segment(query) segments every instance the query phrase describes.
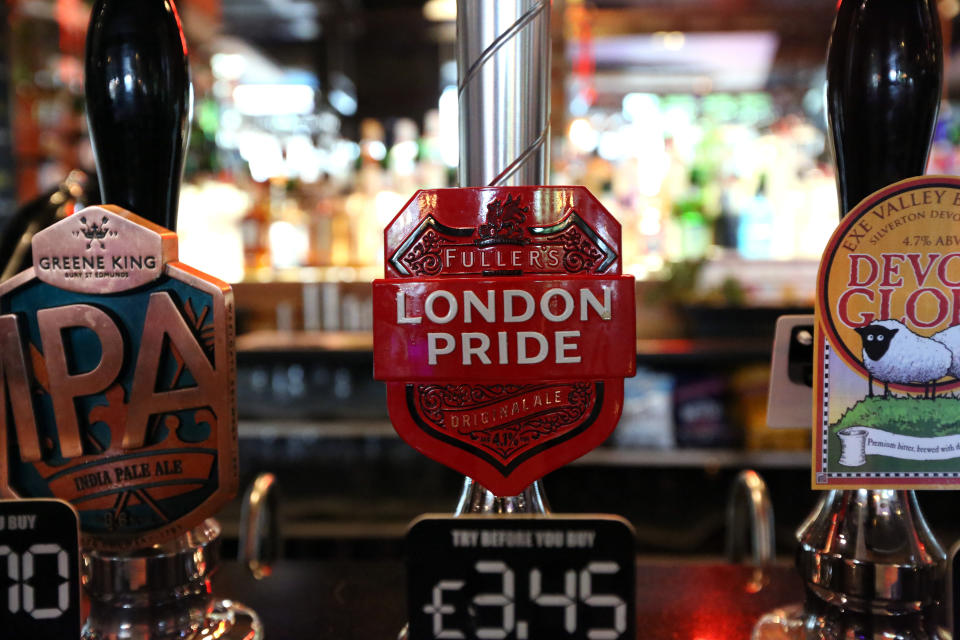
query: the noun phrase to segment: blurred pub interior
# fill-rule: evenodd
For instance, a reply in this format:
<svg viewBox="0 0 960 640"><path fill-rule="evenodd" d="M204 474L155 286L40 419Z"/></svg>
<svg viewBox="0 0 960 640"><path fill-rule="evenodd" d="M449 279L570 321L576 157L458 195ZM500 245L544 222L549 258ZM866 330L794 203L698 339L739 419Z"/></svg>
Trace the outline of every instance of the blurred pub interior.
<svg viewBox="0 0 960 640"><path fill-rule="evenodd" d="M544 479L555 512L618 512L634 522L642 555L717 556L723 552L725 509L731 481L742 468L758 469L771 488L780 554L793 553L793 532L816 500L809 488L809 430L771 430L764 424L774 318L812 309L817 259L839 216L823 106L824 61L836 0L552 0L552 184L586 184L623 225L625 271L637 276L637 376L628 381L621 425L605 446ZM177 0L189 44L196 102L179 219L181 260L235 284L238 313L239 388L242 483L267 470L277 473L283 497L283 524L287 556L396 557L406 524L420 512L453 512L463 478L414 452L395 435L386 416L384 385L372 380L370 280L383 274L382 229L416 189L455 186L458 151L454 0ZM97 203L83 107L83 47L91 4L85 0L3 0L0 13L0 244L16 244L25 225L16 218L40 197L58 205L56 215L69 215L78 202ZM960 2L940 0L948 59L947 83L929 171L952 174L960 167L960 67L952 34ZM929 521L946 546L960 536L945 495L925 491L920 498ZM239 506L222 515L228 536L236 536Z"/></svg>

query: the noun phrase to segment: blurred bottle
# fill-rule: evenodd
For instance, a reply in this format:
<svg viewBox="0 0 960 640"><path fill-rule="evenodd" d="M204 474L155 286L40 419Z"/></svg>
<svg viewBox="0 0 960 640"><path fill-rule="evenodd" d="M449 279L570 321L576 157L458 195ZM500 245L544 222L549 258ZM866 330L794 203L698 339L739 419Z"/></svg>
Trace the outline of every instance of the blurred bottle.
<svg viewBox="0 0 960 640"><path fill-rule="evenodd" d="M310 266L325 267L333 265L332 255L333 241L333 220L336 206L334 188L331 181L324 179L314 187L312 199L315 203L313 211L310 217L310 239L309 262Z"/></svg>
<svg viewBox="0 0 960 640"><path fill-rule="evenodd" d="M393 191L410 196L417 188L417 165L420 153L418 142L419 132L416 124L411 118L399 118L394 125L394 140L387 156L387 166L389 173L389 186Z"/></svg>
<svg viewBox="0 0 960 640"><path fill-rule="evenodd" d="M734 250L738 248L741 222L740 212L737 208L736 203L735 185L737 181L733 175L726 175L721 180L720 211L714 225L714 241L715 245L724 249Z"/></svg>
<svg viewBox="0 0 960 640"><path fill-rule="evenodd" d="M423 134L419 143L419 153L418 182L420 188L443 188L449 186L448 170L442 159L440 136L440 119L438 110L434 109L427 112L424 118Z"/></svg>
<svg viewBox="0 0 960 640"><path fill-rule="evenodd" d="M271 261L269 240L270 218L270 204L269 187L265 184L252 181L251 187L253 198L252 206L240 222L244 256L244 270L248 277L270 267Z"/></svg>
<svg viewBox="0 0 960 640"><path fill-rule="evenodd" d="M357 172L355 189L345 200L344 209L349 227L349 243L347 264L354 265L376 264L378 255L382 253L383 225L379 224L377 213L377 199L380 193L386 190L386 182L383 166L387 153L384 128L378 120L366 119L361 124L361 150L360 165ZM344 252L338 246L334 253L341 256ZM335 238L343 233L340 229L335 228Z"/></svg>
<svg viewBox="0 0 960 640"><path fill-rule="evenodd" d="M690 171L688 188L674 201L673 210L675 222L679 226L681 259L696 259L704 257L712 241L710 225L705 212L705 204L704 184L706 177L699 169L695 168Z"/></svg>
<svg viewBox="0 0 960 640"><path fill-rule="evenodd" d="M351 222L351 217L348 211L348 204L354 194L345 194L333 201L333 208L330 223L330 263L335 266L347 266L351 264L354 244L353 229Z"/></svg>
<svg viewBox="0 0 960 640"><path fill-rule="evenodd" d="M307 217L296 198L297 187L294 181L283 178L275 178L270 181L269 216L271 221L269 229L269 250L272 266L276 269L290 269L306 266L309 252L309 233Z"/></svg>
<svg viewBox="0 0 960 640"><path fill-rule="evenodd" d="M747 203L741 215L739 224L737 245L740 253L743 257L751 259L774 259L774 234L775 214L767 196L768 177L764 173L760 177L755 196Z"/></svg>

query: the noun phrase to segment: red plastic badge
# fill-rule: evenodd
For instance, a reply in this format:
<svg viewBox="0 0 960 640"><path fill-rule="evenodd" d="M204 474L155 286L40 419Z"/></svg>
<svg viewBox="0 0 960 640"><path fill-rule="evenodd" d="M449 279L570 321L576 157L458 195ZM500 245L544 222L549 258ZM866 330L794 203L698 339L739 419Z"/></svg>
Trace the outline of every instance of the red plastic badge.
<svg viewBox="0 0 960 640"><path fill-rule="evenodd" d="M635 314L633 277L621 275L620 225L583 187L509 187L429 190L416 193L385 231L386 278L374 282L374 378L387 381L389 414L399 436L425 455L469 476L498 495L514 495L535 480L597 447L615 428L623 405L623 378L635 374Z"/></svg>

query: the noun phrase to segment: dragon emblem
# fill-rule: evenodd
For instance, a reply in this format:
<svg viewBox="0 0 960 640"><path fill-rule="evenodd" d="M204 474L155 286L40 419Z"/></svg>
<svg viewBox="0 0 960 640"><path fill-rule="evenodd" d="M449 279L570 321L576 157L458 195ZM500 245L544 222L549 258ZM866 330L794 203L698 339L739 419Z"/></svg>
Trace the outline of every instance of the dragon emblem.
<svg viewBox="0 0 960 640"><path fill-rule="evenodd" d="M508 195L506 201L494 200L487 205L487 222L478 228L479 238L474 242L478 246L485 246L497 244L525 244L529 241L524 236L524 231L523 227L529 207L522 206L521 198Z"/></svg>

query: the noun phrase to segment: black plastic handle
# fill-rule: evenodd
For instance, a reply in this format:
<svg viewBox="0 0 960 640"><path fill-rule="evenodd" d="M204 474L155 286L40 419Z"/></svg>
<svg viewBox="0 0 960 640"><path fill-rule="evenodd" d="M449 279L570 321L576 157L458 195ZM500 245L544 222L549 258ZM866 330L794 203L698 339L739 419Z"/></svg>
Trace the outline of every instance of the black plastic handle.
<svg viewBox="0 0 960 640"><path fill-rule="evenodd" d="M924 173L939 108L943 71L942 39L935 0L843 0L839 8L828 53L827 68L827 105L837 167L840 202L844 216L865 197L889 184Z"/></svg>
<svg viewBox="0 0 960 640"><path fill-rule="evenodd" d="M120 206L169 229L175 229L184 156L188 140L192 101L187 45L173 0L98 0L94 6L86 42L85 87L88 122L104 202Z"/></svg>

